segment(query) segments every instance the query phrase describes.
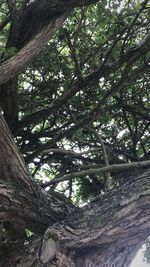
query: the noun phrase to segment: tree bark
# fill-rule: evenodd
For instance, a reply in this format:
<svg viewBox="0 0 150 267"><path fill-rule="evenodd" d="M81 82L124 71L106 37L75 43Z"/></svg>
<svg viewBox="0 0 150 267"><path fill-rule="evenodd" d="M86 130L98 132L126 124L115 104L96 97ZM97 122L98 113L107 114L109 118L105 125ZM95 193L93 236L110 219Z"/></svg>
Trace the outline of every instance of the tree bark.
<svg viewBox="0 0 150 267"><path fill-rule="evenodd" d="M12 11L12 7L10 5L11 21L11 27L7 43L7 49L14 47L16 48L17 52L12 58L9 58L0 65L0 105L4 112L4 116L11 130L14 125L15 126L18 120L18 98L17 77L14 77L21 71L37 56L53 34L63 23L68 14L67 12L57 14L49 15L45 22L45 16L41 13L39 16L39 10L35 10L33 15L32 5L28 7L18 11L16 10ZM45 4L45 8L47 11L46 6Z"/></svg>
<svg viewBox="0 0 150 267"><path fill-rule="evenodd" d="M74 7L78 7L98 2L98 0L63 0L52 1L54 0L45 1L35 0L18 12L15 23L16 24L12 24L8 42L10 48L13 44L18 50L16 55L2 63L0 67L0 104L4 111L0 113L0 266L9 267L28 267L32 266L67 267L129 267L131 262L142 243L146 239L149 234L150 228L150 185L149 181L150 177L150 169L146 168L149 162L145 163L145 167L142 171L135 165L133 174L123 185L106 193L103 197L98 197L82 207L78 208L67 198L56 192L45 192L32 178L27 171L23 160L16 146L11 133L2 115L4 113L6 119L9 124L17 120L17 115L18 111L16 85L11 83L12 79L29 64L42 49L54 32L61 27L68 14ZM119 59L115 61L111 64L103 65L97 70L86 77L82 82L81 86L84 87L91 79L98 79L106 75L126 63L131 64L137 60L141 56L148 52L150 48L150 33L148 33L142 41L134 48L130 50ZM46 117L56 110L59 105L64 103L74 95L80 88L79 84L75 84L75 86L62 95L49 109L36 112L22 121L22 126L35 121L37 122L41 120L41 116ZM30 232L30 237L27 237L26 231ZM96 169L97 172L103 172L102 167L100 170ZM111 94L111 90L105 97ZM88 174L84 170L83 175Z"/></svg>
<svg viewBox="0 0 150 267"><path fill-rule="evenodd" d="M98 0L90 0L86 1L84 0L80 1L76 0L69 1L39 1L37 0L27 4L23 4L21 9L17 10L16 4L8 1L10 16L6 21L11 21L11 26L7 43L7 48L15 47L18 51L16 55L0 64L0 105L3 109L5 118L11 128L15 125L18 119L18 106L17 87L15 84L16 78L12 79L14 77L21 71L37 56L53 34L57 29L61 27L64 21L70 12L74 8L92 4L98 2Z"/></svg>
<svg viewBox="0 0 150 267"><path fill-rule="evenodd" d="M0 218L7 232L5 225L9 223L13 225L13 229L24 228L29 229L39 235L36 237L26 238L26 241L22 239L22 232L17 236L17 240L5 237L5 242L1 241L1 248L2 254L0 262L0 266L65 266L87 267L108 266L121 266L120 262L130 254L130 263L140 244L147 238L150 228L150 215L149 211L150 207L150 186L149 182L150 176L150 169L142 171L136 170L134 174L125 184L107 193L104 197L96 198L90 203L81 208L77 208L66 199L55 193L45 194L29 176L13 140L12 136L1 114L0 117L0 133L1 139L0 144L1 148L0 153ZM10 255L6 260L4 249ZM125 262L123 266L130 266Z"/></svg>
<svg viewBox="0 0 150 267"><path fill-rule="evenodd" d="M0 201L1 205L0 214L0 219L4 221L6 220L10 221L15 224L20 225L20 227L29 229L35 232L42 232L50 224L62 220L69 210L72 210L74 207L70 202L59 194L52 192L53 193L48 195L43 191L40 188L28 174L25 167L24 163L14 142L11 134L1 114L0 115L0 157Z"/></svg>

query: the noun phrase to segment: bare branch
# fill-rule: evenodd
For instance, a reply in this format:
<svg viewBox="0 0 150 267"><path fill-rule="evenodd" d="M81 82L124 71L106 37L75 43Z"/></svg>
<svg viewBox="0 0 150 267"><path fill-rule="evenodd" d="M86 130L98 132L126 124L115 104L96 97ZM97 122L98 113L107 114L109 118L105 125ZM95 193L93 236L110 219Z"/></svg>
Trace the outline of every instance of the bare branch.
<svg viewBox="0 0 150 267"><path fill-rule="evenodd" d="M55 149L51 148L53 149L48 149L43 151L42 153L43 155L51 153L58 153L62 154L69 155L76 157L78 157L89 154L94 152L99 151L100 148L90 149L86 151L81 152L77 152L70 150L59 149Z"/></svg>
<svg viewBox="0 0 150 267"><path fill-rule="evenodd" d="M133 162L121 164L116 164L110 165L106 167L96 168L96 169L94 168L77 172L71 173L55 178L52 180L46 183L42 184L42 187L46 188L47 187L53 184L68 180L74 178L83 177L87 175L98 174L98 175L104 173L111 172L115 172L127 170L137 168L142 168L150 166L150 160L146 160L148 161Z"/></svg>

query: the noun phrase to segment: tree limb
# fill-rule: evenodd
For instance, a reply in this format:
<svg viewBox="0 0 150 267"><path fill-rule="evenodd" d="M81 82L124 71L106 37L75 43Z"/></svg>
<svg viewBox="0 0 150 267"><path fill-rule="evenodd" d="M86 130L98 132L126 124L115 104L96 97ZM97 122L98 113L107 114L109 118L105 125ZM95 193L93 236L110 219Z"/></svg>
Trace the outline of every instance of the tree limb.
<svg viewBox="0 0 150 267"><path fill-rule="evenodd" d="M48 41L55 31L61 27L68 14L64 14L58 17L52 19L51 23L47 26L39 33L28 43L14 56L1 64L0 67L0 84L2 84L6 82L19 73L34 59Z"/></svg>
<svg viewBox="0 0 150 267"><path fill-rule="evenodd" d="M65 215L74 207L69 200L58 193L53 192L49 195L40 188L35 182L28 174L25 167L24 163L14 142L11 134L0 112L0 148L0 199L0 219L4 221L6 220L10 221L15 224L20 225L20 227L30 229L34 232L40 232L44 230L50 224L63 219Z"/></svg>
<svg viewBox="0 0 150 267"><path fill-rule="evenodd" d="M139 247L149 234L150 227L149 222L150 216L149 212L150 202L150 183L149 185L150 170L149 170L132 175L132 176L128 182L100 197L95 198L91 203L83 206L82 208L71 213L67 216L63 223L61 222L49 227L44 234L42 241L38 238L31 238L31 243L27 243L25 253L21 253L19 257L12 257L16 260L19 258L20 265L26 262L26 267L31 266L31 261L34 260L34 266L38 266L37 254L39 255L40 261L44 264L43 260L52 266L60 267L65 266L65 267L76 266L72 264L78 259L80 259L79 267L88 267L92 266L109 267L113 264L117 266L122 267L121 262L121 258L123 258L125 263L124 266L129 267L132 260ZM24 250L21 248L16 250L16 254ZM52 245L57 244L55 247L55 251L52 252ZM35 242L35 249L30 250L30 247L32 247ZM8 262L12 259L8 256ZM91 257L93 263L91 266Z"/></svg>
<svg viewBox="0 0 150 267"><path fill-rule="evenodd" d="M87 175L95 174L99 174L98 175L103 173L112 172L122 171L132 169L142 168L150 166L150 160L146 160L146 161L133 162L121 164L113 164L105 167L97 168L92 168L87 170L79 171L72 173L67 174L59 177L55 178L52 180L48 182L43 184L42 187L44 187L44 188L53 184L68 180L71 178L74 178L83 177Z"/></svg>
<svg viewBox="0 0 150 267"><path fill-rule="evenodd" d="M116 70L125 63L129 63L129 60L132 65L134 61L143 54L147 53L148 50L149 52L150 47L149 42L150 44L150 33L148 33L140 43L134 48L130 50L120 58L119 58L115 61L112 63L107 64L101 68L100 66L98 70L92 72L85 77L83 77L81 81L74 83L69 90L65 90L64 93L51 104L49 108L40 110L35 112L30 115L28 115L25 117L19 122L18 129L28 125L32 123L36 123L49 116L53 113L53 114L57 111L59 107L63 105L73 96L92 81L94 80L98 80L102 77L105 77ZM99 104L97 108L98 109L101 104L101 102L104 103L107 96L111 94L114 89L113 89L107 93L105 97ZM116 91L119 86L120 89L120 85L122 82L122 87L125 83L126 81L125 79L118 83L118 87L115 84L115 91Z"/></svg>

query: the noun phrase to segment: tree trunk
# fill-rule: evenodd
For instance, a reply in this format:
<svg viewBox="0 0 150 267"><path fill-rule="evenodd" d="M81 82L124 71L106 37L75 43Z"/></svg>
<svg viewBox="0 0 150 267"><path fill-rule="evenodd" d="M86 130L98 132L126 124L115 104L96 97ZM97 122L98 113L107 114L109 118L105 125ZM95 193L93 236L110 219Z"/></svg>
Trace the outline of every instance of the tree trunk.
<svg viewBox="0 0 150 267"><path fill-rule="evenodd" d="M23 160L16 146L11 133L4 119L2 113L12 129L18 118L18 104L16 80L17 74L25 68L41 51L50 38L62 25L68 15L75 8L98 2L98 0L55 0L34 0L23 9L19 10L15 17L10 13L11 28L8 40L8 47L16 46L17 52L0 65L0 105L4 111L0 113L0 267L39 267L43 266L56 267L129 267L135 255L144 241L149 236L150 226L150 182L150 169L143 167L143 169L135 168L131 177L122 185L108 192L102 197L98 197L82 207L78 208L65 196L53 191L47 192L31 178L27 171ZM69 98L77 93L80 89L85 87L89 82L104 77L113 71L118 69L125 63L132 65L141 55L145 55L150 50L150 33L148 33L142 41L135 47L126 52L123 56L112 63L104 65L85 77L81 82L76 84L62 95L47 109L37 111L19 122L22 127L45 118L55 112L59 106L64 105ZM108 91L90 115L98 114L103 107L103 101L120 87L116 87L114 91ZM14 1L7 1L11 5ZM86 171L82 174L87 175ZM79 121L80 126L83 123Z"/></svg>
<svg viewBox="0 0 150 267"><path fill-rule="evenodd" d="M22 160L7 126L1 114L0 119L0 133L1 139L0 144L1 148L0 153L0 177L1 181L0 186L0 218L2 222L1 255L0 266L62 266L90 267L105 266L129 266L141 243L147 238L150 228L149 222L150 218L149 207L150 209L150 186L149 182L150 176L150 169L141 171L137 169L127 183L109 192L103 197L94 199L91 203L81 208L77 208L66 198L56 193L44 193L40 187L36 185L34 181L28 175ZM32 231L37 235L27 238L23 232L24 227ZM7 258L5 253L9 255Z"/></svg>

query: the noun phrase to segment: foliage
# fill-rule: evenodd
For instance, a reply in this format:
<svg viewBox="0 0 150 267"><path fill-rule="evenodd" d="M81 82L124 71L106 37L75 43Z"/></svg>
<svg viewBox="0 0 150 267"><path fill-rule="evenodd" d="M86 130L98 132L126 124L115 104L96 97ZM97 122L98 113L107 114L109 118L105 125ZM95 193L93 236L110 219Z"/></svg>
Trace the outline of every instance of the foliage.
<svg viewBox="0 0 150 267"><path fill-rule="evenodd" d="M60 31L56 33L39 55L18 78L19 116L18 122L12 126L12 130L21 151L32 175L39 182L51 181L65 174L104 166L106 164L101 142L97 137L97 133L100 135L107 152L109 164L130 162L143 160L149 158L149 132L150 118L148 114L150 109L149 104L150 97L149 90L149 78L147 74L149 70L148 53L144 53L130 60L130 55L148 32L149 24L149 12L148 1L141 2L137 0L127 1L118 0L113 1L101 1L95 5L76 9L69 17ZM106 189L107 174L103 175L87 175L84 179L78 176L63 183L56 183L51 185L52 189L62 191L75 201L86 201L92 197L104 193ZM10 28L10 20L1 31L0 50L2 61L15 54L19 48L12 46L8 48L8 39ZM119 171L111 174L112 187L121 184L126 175ZM0 20L3 21L9 12L5 1L2 1ZM18 9L24 1L18 1ZM95 133L90 131L87 126L94 129ZM129 55L126 61L125 55Z"/></svg>
<svg viewBox="0 0 150 267"><path fill-rule="evenodd" d="M104 156L99 142L96 137L85 129L84 121L93 111L109 90L113 92L98 109L98 114L88 124L97 131L101 135L106 147L110 164L115 163L123 163L140 160L147 156L149 150L148 139L148 134L149 120L146 116L149 110L149 78L147 75L148 67L147 63L148 55L144 55L134 62L132 67L128 66L128 63L122 65L117 69L98 79L95 77L82 86L82 81L85 77L105 64L112 64L130 49L136 46L146 33L148 28L148 15L149 11L146 6L139 12L140 7L138 2L129 3L124 5L116 2L117 3L110 7L103 2L91 7L78 9L67 20L63 28L51 40L36 60L27 68L26 72L19 77L19 89L20 119L27 118L23 135L21 131L18 143L24 155L27 164L32 163L32 171L38 178L41 174L41 170L49 169L50 177L59 176L65 173L82 170L90 166L104 166ZM90 193L95 194L92 189L91 183L95 184L96 179L99 185L98 193L106 188L104 188L103 176L98 175L97 178L92 179L88 177L82 180L78 183L78 193L82 199L86 196L90 198ZM33 120L32 124L28 123L28 116L39 110L46 110L47 114L40 118L39 122ZM64 98L63 103L58 103L63 93L73 89L77 85L77 93L68 99ZM113 93L120 82L125 80L124 74L127 67L129 67L127 81L117 89L117 92ZM68 156L67 149L79 153L86 151L86 155L78 156ZM59 149L60 151L48 153L43 152L48 149ZM112 178L121 180L120 175L112 174ZM49 108L55 104L59 104L50 113ZM62 157L61 150L66 150L66 154ZM78 122L83 122L82 127L78 126ZM70 187L66 182L66 191ZM144 67L144 73L140 71ZM47 174L44 178L48 179ZM89 180L89 189L87 188ZM85 187L85 180L87 183Z"/></svg>
<svg viewBox="0 0 150 267"><path fill-rule="evenodd" d="M149 77L147 73L149 69L147 53L142 55L130 65L126 61L118 67L103 74L99 78L96 74L87 79L88 75L112 64L118 60L122 60L123 55L135 47L148 31L149 23L149 9L146 1L142 3L138 1L102 1L96 5L75 10L66 21L63 27L49 42L41 53L19 78L18 88L19 96L19 119L17 132L15 126L13 130L16 140L33 176L37 179L50 179L72 172L105 165L104 157L100 142L95 135L84 128L87 124L100 134L106 147L109 163L126 163L132 161L138 161L148 157L149 146L148 141L149 113ZM84 179L78 178L65 184L66 191L70 190L70 196L76 191L81 199L105 191L106 177L99 175L92 177L88 176ZM12 56L18 49L14 47L4 49L7 42L9 24L2 30L1 41L2 53L6 57ZM114 185L122 181L123 174L111 174ZM7 8L4 0L0 16L3 21ZM77 87L76 92L65 98L68 91L73 89ZM77 184L78 190L74 189L73 184ZM69 155L68 150L76 153ZM39 110L39 119L35 118ZM33 118L30 122L31 114Z"/></svg>

